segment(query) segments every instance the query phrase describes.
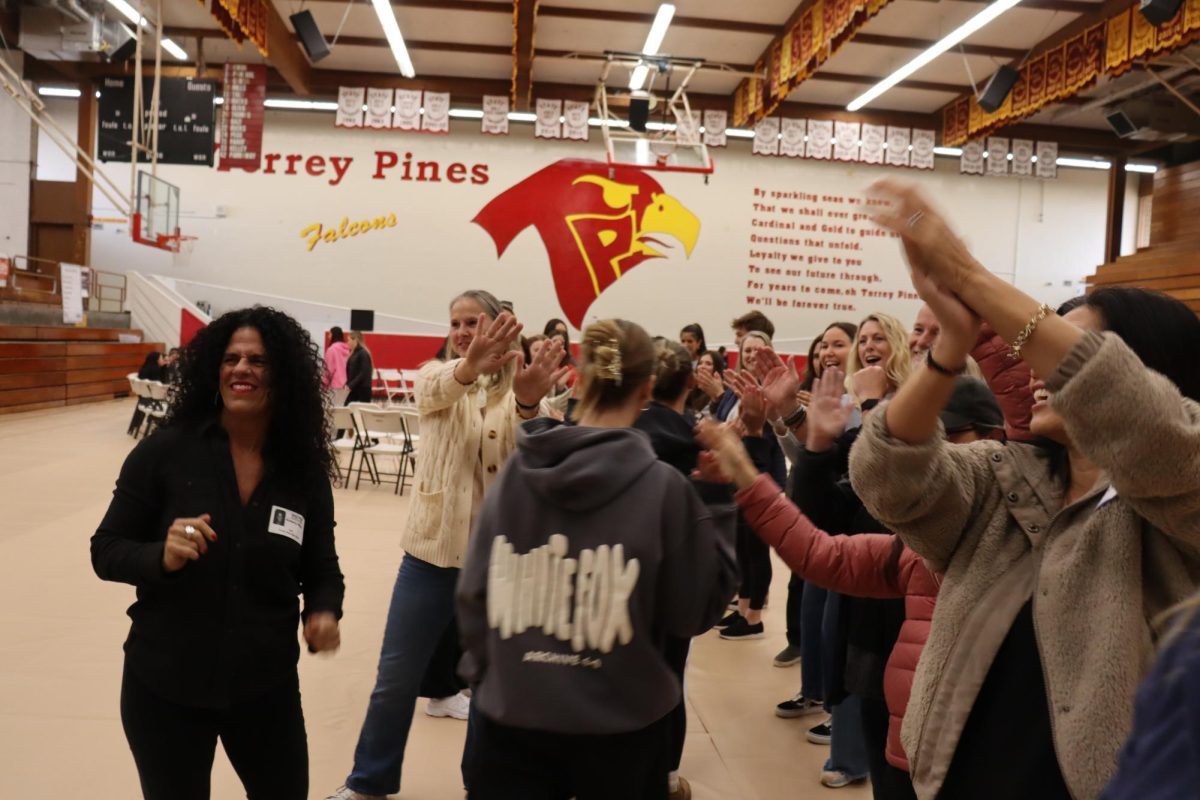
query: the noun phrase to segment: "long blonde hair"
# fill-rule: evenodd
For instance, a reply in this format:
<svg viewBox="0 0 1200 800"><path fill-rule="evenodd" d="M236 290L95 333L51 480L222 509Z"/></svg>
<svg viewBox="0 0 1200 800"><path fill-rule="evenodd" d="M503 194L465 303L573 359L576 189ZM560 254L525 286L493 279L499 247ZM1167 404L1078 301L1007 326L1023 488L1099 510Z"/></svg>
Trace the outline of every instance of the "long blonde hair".
<svg viewBox="0 0 1200 800"><path fill-rule="evenodd" d="M507 364L496 374L480 376L479 381L486 391L489 401L493 401L510 390L516 370L516 364L514 360ZM506 310L497 298L491 293L485 290L467 290L454 297L449 304L450 309L461 300L467 300L476 303L490 319L494 320ZM522 350L522 345L519 337L510 345L509 350Z"/></svg>
<svg viewBox="0 0 1200 800"><path fill-rule="evenodd" d="M890 386L891 391L898 389L909 377L912 370L911 357L908 345L908 332L905 326L893 316L879 312L870 314L860 322L848 361L845 385L848 395L857 406L860 402L854 391L853 375L864 367L859 356L859 341L864 334L863 327L869 322L875 322L880 326L889 344L891 353L884 366Z"/></svg>
<svg viewBox="0 0 1200 800"><path fill-rule="evenodd" d="M773 348L773 344L771 336L762 331L753 330L745 332L738 353L738 362L736 367L736 371L740 372L745 369L745 363L744 350L746 342L751 338L755 338L763 342L769 348Z"/></svg>
<svg viewBox="0 0 1200 800"><path fill-rule="evenodd" d="M348 332L348 337L354 341L359 349L361 349L369 355L372 353L366 345L362 332L352 330Z"/></svg>

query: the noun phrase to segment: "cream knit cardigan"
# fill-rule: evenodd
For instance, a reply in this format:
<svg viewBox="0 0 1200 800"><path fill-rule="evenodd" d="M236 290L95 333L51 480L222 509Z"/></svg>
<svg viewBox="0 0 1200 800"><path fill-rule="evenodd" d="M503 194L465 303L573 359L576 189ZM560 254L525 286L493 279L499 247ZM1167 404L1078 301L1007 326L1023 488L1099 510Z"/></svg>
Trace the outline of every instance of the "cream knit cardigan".
<svg viewBox="0 0 1200 800"><path fill-rule="evenodd" d="M420 416L420 444L415 477L415 489L401 544L406 553L439 567L457 568L462 566L470 530L474 475L482 451L483 484L486 490L495 479L501 466L515 447L517 428L522 421L516 410L512 389L490 395L482 415L479 404L480 384L462 385L453 375L460 358L446 362L429 362L422 366L416 384L417 405Z"/></svg>

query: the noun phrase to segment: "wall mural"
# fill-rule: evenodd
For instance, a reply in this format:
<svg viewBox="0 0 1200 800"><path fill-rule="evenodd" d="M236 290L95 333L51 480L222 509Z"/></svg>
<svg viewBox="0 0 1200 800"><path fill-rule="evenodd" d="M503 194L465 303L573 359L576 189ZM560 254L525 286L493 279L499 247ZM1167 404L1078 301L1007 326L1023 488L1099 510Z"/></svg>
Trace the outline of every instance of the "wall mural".
<svg viewBox="0 0 1200 800"><path fill-rule="evenodd" d="M492 237L499 259L518 234L532 225L539 234L547 252L558 301L568 322L581 329L588 309L601 294L637 265L680 248L689 259L700 236L700 219L645 172L634 167L616 166L593 160L563 159L537 172L501 193L487 204L473 219Z"/></svg>

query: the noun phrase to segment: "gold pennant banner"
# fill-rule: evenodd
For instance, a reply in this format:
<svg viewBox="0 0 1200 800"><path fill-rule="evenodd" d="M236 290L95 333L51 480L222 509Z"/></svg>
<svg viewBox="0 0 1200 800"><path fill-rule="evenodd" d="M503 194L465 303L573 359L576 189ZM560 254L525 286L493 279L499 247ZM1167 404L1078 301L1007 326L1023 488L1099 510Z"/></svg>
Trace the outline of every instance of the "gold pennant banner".
<svg viewBox="0 0 1200 800"><path fill-rule="evenodd" d="M205 0L199 0L200 5L209 7L210 12L221 28L231 40L240 45L248 39L254 45L262 56L267 57L269 53L267 37L268 0Z"/></svg>
<svg viewBox="0 0 1200 800"><path fill-rule="evenodd" d="M1200 0L1185 0L1176 16L1158 28L1150 24L1136 9L1128 8L1066 41L1027 60L1019 71L1019 77L1003 106L994 113L985 112L974 97L969 95L956 99L943 109L943 146L954 146L980 138L1037 112L1046 106L1072 96L1093 83L1100 75L1116 76L1128 71L1137 59L1165 54L1180 49L1200 39Z"/></svg>

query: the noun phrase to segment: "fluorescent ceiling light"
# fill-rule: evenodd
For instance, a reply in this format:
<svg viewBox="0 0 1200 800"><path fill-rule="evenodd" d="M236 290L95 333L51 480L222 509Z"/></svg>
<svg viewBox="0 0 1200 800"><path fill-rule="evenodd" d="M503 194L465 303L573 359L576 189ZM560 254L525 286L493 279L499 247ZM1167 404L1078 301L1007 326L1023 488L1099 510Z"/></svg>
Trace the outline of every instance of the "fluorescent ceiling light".
<svg viewBox="0 0 1200 800"><path fill-rule="evenodd" d="M847 110L853 112L862 108L939 56L952 48L1011 8L1019 4L1022 0L996 0L992 4L867 91L854 100L847 106Z"/></svg>
<svg viewBox="0 0 1200 800"><path fill-rule="evenodd" d="M484 115L482 110L470 109L450 109L449 114L450 118L466 119L482 119Z"/></svg>
<svg viewBox="0 0 1200 800"><path fill-rule="evenodd" d="M179 60L184 61L188 60L188 55L186 51L172 40L168 38L164 38L160 40L162 48Z"/></svg>
<svg viewBox="0 0 1200 800"><path fill-rule="evenodd" d="M536 114L532 112L508 112L507 117L510 121L521 122L535 122L537 118Z"/></svg>
<svg viewBox="0 0 1200 800"><path fill-rule="evenodd" d="M733 128L727 128L725 132L726 136L730 138L736 138L751 139L755 138L755 133L753 130L749 130Z"/></svg>
<svg viewBox="0 0 1200 800"><path fill-rule="evenodd" d="M393 10L389 0L372 0L372 4L380 22L390 47L403 76L409 78L415 78L415 70L403 39Z"/></svg>
<svg viewBox="0 0 1200 800"><path fill-rule="evenodd" d="M1154 174L1158 171L1158 167L1156 165L1146 164L1127 164L1126 169L1127 172L1150 174Z"/></svg>
<svg viewBox="0 0 1200 800"><path fill-rule="evenodd" d="M125 0L106 0L109 4L131 22L144 28L150 28L147 20L139 14L133 6ZM168 38L162 38L161 43L162 48L179 60L184 61L188 60L188 55L179 45Z"/></svg>
<svg viewBox="0 0 1200 800"><path fill-rule="evenodd" d="M1057 166L1102 170L1107 170L1111 168L1111 163L1107 161L1065 157L1061 157L1056 160Z"/></svg>
<svg viewBox="0 0 1200 800"><path fill-rule="evenodd" d="M961 157L963 149L954 147L933 147L933 153L938 156L957 157Z"/></svg>
<svg viewBox="0 0 1200 800"><path fill-rule="evenodd" d="M642 49L642 53L648 55L657 55L676 9L673 3L662 3L658 10ZM649 74L649 68L644 65L639 65L633 71L629 85L630 90L635 91L641 90Z"/></svg>
<svg viewBox="0 0 1200 800"><path fill-rule="evenodd" d="M73 88L51 87L39 87L38 94L42 96L70 98L79 98L81 95L81 90Z"/></svg>
<svg viewBox="0 0 1200 800"><path fill-rule="evenodd" d="M339 103L331 101L318 101L283 99L265 99L264 106L268 108L299 110L309 110L336 111Z"/></svg>

